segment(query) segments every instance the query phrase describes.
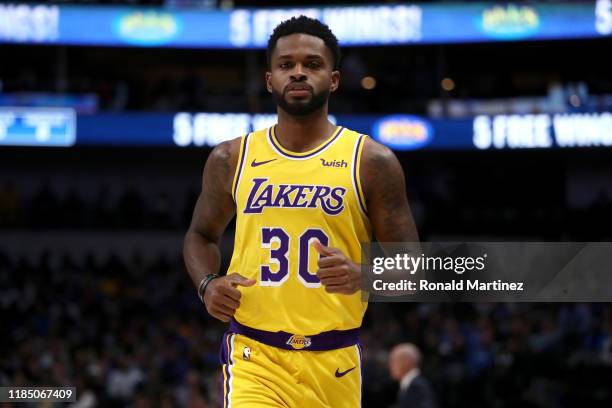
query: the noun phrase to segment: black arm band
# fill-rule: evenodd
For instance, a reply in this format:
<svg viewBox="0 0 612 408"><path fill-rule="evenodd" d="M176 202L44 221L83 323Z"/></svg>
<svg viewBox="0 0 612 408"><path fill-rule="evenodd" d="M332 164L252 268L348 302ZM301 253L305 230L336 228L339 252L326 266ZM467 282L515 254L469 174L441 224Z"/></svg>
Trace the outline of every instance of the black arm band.
<svg viewBox="0 0 612 408"><path fill-rule="evenodd" d="M198 295L200 298L203 303L204 301L204 295L207 287L210 282L215 279L221 277L217 274L208 274L207 276L202 279L198 287Z"/></svg>

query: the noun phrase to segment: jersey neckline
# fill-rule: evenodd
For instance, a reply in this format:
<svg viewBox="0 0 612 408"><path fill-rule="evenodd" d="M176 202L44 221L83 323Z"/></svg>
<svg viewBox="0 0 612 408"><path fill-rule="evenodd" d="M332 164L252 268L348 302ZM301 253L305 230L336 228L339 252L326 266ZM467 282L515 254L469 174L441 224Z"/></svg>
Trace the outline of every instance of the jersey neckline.
<svg viewBox="0 0 612 408"><path fill-rule="evenodd" d="M305 152L295 152L285 148L281 145L276 136L275 132L276 124L268 129L268 140L275 151L282 156L292 159L303 159L310 158L326 150L333 142L337 140L344 129L342 126L336 126L336 128L330 137L317 146Z"/></svg>

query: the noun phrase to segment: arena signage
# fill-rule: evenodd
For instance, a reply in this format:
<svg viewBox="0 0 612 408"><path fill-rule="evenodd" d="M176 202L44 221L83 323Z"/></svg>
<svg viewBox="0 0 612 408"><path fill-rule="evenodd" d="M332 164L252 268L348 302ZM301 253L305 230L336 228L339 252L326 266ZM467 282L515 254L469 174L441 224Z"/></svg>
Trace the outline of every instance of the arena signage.
<svg viewBox="0 0 612 408"><path fill-rule="evenodd" d="M394 115L383 117L375 122L372 128L371 135L378 141L390 147L395 150L415 150L423 147L429 144L433 138L433 129L430 123L426 120L417 116L407 115Z"/></svg>
<svg viewBox="0 0 612 408"><path fill-rule="evenodd" d="M608 112L601 113L585 113L516 115L479 116L474 119L474 127L473 142L475 147L482 150L491 149L524 149L557 147L561 148L584 147L612 147L612 113Z"/></svg>
<svg viewBox="0 0 612 408"><path fill-rule="evenodd" d="M212 48L263 48L273 28L282 20L302 14L317 18L329 25L338 37L342 46L425 44L523 40L573 39L592 38L612 35L612 0L568 1L527 4L512 2L381 4L350 6L250 9L197 9L118 6L41 5L0 3L0 42L32 44L41 43L68 45Z"/></svg>
<svg viewBox="0 0 612 408"><path fill-rule="evenodd" d="M276 114L221 113L209 112L180 112L173 114L150 113L92 114L76 115L73 109L59 108L0 108L0 145L39 146L144 146L190 148L211 148L222 142L276 124ZM433 119L404 114L382 115L334 115L329 118L333 122L367 135L397 151L415 150L494 150L600 148L612 147L612 112L607 112L480 116L462 119Z"/></svg>
<svg viewBox="0 0 612 408"><path fill-rule="evenodd" d="M76 140L76 114L73 109L61 108L0 108L0 145L33 146L43 146L66 147L74 145Z"/></svg>

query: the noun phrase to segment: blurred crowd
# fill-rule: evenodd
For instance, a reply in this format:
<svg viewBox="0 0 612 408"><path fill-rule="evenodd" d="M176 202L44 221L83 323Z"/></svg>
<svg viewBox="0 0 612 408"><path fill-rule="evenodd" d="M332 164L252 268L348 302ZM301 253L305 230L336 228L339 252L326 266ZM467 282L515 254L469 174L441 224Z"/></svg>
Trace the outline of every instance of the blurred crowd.
<svg viewBox="0 0 612 408"><path fill-rule="evenodd" d="M175 197L169 192L154 193L152 197L143 193L139 187L128 186L121 190L102 183L93 196L89 197L77 188L71 188L63 194L56 191L51 184L44 183L30 194L24 194L10 180L0 187L0 229L81 229L96 230L137 229L178 229L185 230L189 224L197 196L195 190L187 188L183 197Z"/></svg>
<svg viewBox="0 0 612 408"><path fill-rule="evenodd" d="M89 256L80 264L68 255L47 253L34 260L23 257L14 261L0 254L0 310L3 329L0 363L0 385L15 385L76 386L79 394L75 407L137 407L158 406L208 407L217 363L217 344L220 327L207 319L200 303L178 261L161 256L152 262L146 262L137 254L127 263L113 256L100 262Z"/></svg>
<svg viewBox="0 0 612 408"><path fill-rule="evenodd" d="M110 254L105 257L86 255L80 260L67 253L22 254L14 257L0 251L0 314L3 334L0 338L0 385L77 386L78 399L71 407L178 407L201 408L217 406L219 390L218 350L224 325L208 317L179 259L162 252L147 260L137 251L126 259ZM423 350L422 370L432 383L442 407L535 407L608 406L612 398L609 381L612 370L612 304L495 304L489 303L423 304L375 303L370 305L361 335L364 351L363 407L386 407L393 403L398 386L389 379L387 364L388 350L399 341L411 341Z"/></svg>

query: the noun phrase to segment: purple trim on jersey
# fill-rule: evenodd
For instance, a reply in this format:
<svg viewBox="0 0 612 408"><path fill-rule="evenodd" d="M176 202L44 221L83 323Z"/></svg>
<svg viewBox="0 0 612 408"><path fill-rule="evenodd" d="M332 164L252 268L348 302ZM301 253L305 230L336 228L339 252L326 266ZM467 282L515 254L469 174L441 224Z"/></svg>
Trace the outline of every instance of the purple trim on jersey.
<svg viewBox="0 0 612 408"><path fill-rule="evenodd" d="M242 152L242 156L239 164L236 171L238 172L236 179L235 186L234 184L233 197L235 202L237 201L237 197L236 196L238 185L240 180L241 174L247 151L247 147L248 139L250 135L250 133L245 136L245 137L243 141Z"/></svg>
<svg viewBox="0 0 612 408"><path fill-rule="evenodd" d="M275 137L272 136L273 128L274 127L270 127L268 131L268 136L270 141L280 154L292 158L302 159L311 157L319 153L326 148L338 138L345 128L339 127L335 136L330 139L330 140L320 147L315 151L309 154L305 155L296 155L284 152L280 146L274 141Z"/></svg>
<svg viewBox="0 0 612 408"><path fill-rule="evenodd" d="M363 212L367 215L367 211L364 203L363 203L359 187L358 170L359 167L357 162L359 153L360 146L365 137L365 136L361 135L357 142L357 146L355 150L353 170L353 179L359 204Z"/></svg>
<svg viewBox="0 0 612 408"><path fill-rule="evenodd" d="M333 330L314 335L306 335L311 341L311 345L300 350L304 351L324 351L342 348L354 345L359 342L358 333L359 335L359 328L347 330ZM234 333L243 335L259 342L267 345L288 350L295 350L293 347L287 344L294 334L281 331L277 332L272 332L260 330L245 326L234 320L232 320L229 327L229 331Z"/></svg>

